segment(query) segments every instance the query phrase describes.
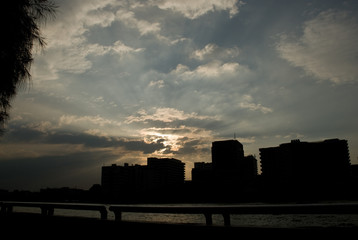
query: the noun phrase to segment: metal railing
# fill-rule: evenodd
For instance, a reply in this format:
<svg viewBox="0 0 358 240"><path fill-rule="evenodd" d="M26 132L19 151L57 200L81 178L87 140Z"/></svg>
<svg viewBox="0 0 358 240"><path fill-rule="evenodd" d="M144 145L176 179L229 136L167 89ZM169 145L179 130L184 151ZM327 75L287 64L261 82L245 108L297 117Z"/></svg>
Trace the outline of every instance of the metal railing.
<svg viewBox="0 0 358 240"><path fill-rule="evenodd" d="M13 210L14 207L25 207L40 208L41 210L41 214L47 216L53 216L54 214L54 210L57 209L84 210L97 211L100 211L101 219L106 221L108 213L106 208L104 205L88 204L76 204L54 203L50 203L28 202L2 202L0 203L1 209L1 213L4 214L11 214Z"/></svg>

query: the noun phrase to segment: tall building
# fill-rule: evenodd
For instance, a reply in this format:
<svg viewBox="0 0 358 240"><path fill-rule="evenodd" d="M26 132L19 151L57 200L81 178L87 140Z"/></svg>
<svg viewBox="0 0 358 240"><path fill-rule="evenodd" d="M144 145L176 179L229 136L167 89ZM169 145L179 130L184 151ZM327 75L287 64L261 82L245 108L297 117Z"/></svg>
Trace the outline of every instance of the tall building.
<svg viewBox="0 0 358 240"><path fill-rule="evenodd" d="M216 141L212 143L212 149L211 147L212 157L212 162L214 170L224 170L237 169L241 160L244 159L244 153L243 146L239 141L235 140L227 140L223 141Z"/></svg>
<svg viewBox="0 0 358 240"><path fill-rule="evenodd" d="M282 144L277 147L260 148L261 167L262 175L265 179L272 179L293 181L299 183L307 183L327 181L334 181L351 176L350 175L350 160L347 140L331 139L330 139L319 142L302 142L298 140L293 140L289 143Z"/></svg>
<svg viewBox="0 0 358 240"><path fill-rule="evenodd" d="M102 169L101 184L105 193L114 196L124 195L132 193L136 193L148 191L171 185L176 185L183 184L185 180L185 164L179 160L171 158L147 158L147 166L137 165L130 165L126 162L123 167L115 164L108 166L103 166Z"/></svg>
<svg viewBox="0 0 358 240"><path fill-rule="evenodd" d="M252 155L247 155L249 156L245 156L240 165L241 170L242 169L246 169L242 172L244 178L255 178L258 174L257 161L256 157Z"/></svg>
<svg viewBox="0 0 358 240"><path fill-rule="evenodd" d="M245 157L244 154L243 145L239 141L235 140L227 140L223 141L216 141L212 143L212 166L213 172L214 182L221 184L228 184L245 183L249 180L253 179L257 174L257 162L255 157L250 155Z"/></svg>
<svg viewBox="0 0 358 240"><path fill-rule="evenodd" d="M185 180L185 163L179 160L172 158L147 158L147 162L148 170L150 170L153 178L154 178L153 182L158 186L178 184L183 184Z"/></svg>
<svg viewBox="0 0 358 240"><path fill-rule="evenodd" d="M127 163L125 163L124 166L120 166L113 164L110 166L102 166L101 184L103 189L105 193L109 194L116 195L123 193L142 191L150 187L150 181L148 172L146 166L136 165L131 166Z"/></svg>
<svg viewBox="0 0 358 240"><path fill-rule="evenodd" d="M192 170L192 182L198 184L212 184L213 180L213 172L212 163L199 162L195 162L194 164L194 168Z"/></svg>

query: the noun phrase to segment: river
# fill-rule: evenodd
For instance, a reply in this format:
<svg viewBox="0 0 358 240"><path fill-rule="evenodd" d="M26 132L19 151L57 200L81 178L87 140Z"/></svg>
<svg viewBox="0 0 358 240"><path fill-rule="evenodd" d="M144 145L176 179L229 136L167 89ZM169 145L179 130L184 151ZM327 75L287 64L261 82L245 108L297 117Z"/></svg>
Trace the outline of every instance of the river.
<svg viewBox="0 0 358 240"><path fill-rule="evenodd" d="M255 226L264 227L287 227L289 228L296 227L358 227L358 214L352 214L335 215L325 214L281 214L277 215L267 214L256 214L254 215L248 214L242 215L231 215L231 226L246 226L251 227ZM192 224L205 224L205 217L201 214L189 214L137 213L126 213L122 213L122 221L129 221L154 222L169 223ZM72 216L81 217L100 218L100 213L95 211L60 209L55 209L54 215L63 216ZM134 206L179 206L181 207L206 206L238 206L234 204L144 204L138 205ZM15 207L13 211L17 212L41 213L39 208L23 207ZM224 221L222 215L213 215L213 225L224 225ZM108 211L108 220L114 220L114 212ZM104 205L108 210L109 205ZM124 205L127 206L133 206L135 205Z"/></svg>

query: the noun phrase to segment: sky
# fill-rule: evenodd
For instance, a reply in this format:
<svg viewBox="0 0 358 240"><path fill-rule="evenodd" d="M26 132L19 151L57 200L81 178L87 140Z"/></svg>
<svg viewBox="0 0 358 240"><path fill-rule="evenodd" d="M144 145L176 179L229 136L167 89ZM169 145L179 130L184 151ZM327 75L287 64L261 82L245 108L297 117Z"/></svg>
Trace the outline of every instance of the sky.
<svg viewBox="0 0 358 240"><path fill-rule="evenodd" d="M58 0L56 18L40 25L47 44L44 50L34 47L34 62L31 68L32 79L29 84L23 84L13 102L5 134L0 137L0 189L38 190L49 187L71 187L87 189L100 182L102 165L145 164L148 157L166 157L179 159L185 163L187 180L191 180L191 170L196 162L211 162L211 142L235 138L243 144L245 155L255 155L260 169L259 148L272 147L298 139L309 142L335 138L348 140L351 163L358 164L358 47L358 2L337 0L297 1L273 0L128 0Z"/></svg>

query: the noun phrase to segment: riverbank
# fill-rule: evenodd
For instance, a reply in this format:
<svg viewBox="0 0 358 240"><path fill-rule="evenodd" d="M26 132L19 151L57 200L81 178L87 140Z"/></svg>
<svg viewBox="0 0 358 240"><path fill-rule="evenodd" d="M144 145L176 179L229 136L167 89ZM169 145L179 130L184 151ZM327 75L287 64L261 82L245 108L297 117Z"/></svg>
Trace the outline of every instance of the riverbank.
<svg viewBox="0 0 358 240"><path fill-rule="evenodd" d="M110 238L118 238L123 237L127 238L152 237L161 238L194 237L226 237L245 236L256 237L281 236L285 237L310 236L316 235L321 237L326 236L344 236L348 234L358 234L358 227L316 227L294 228L251 227L243 227L237 226L233 227L217 226L207 226L203 224L176 224L143 222L135 222L125 221L119 222L111 220L103 220L91 218L56 216L43 216L39 214L25 213L14 213L9 215L1 215L0 220L2 234L12 238L22 237L51 238L72 238L76 237L87 238L101 237L101 239Z"/></svg>

